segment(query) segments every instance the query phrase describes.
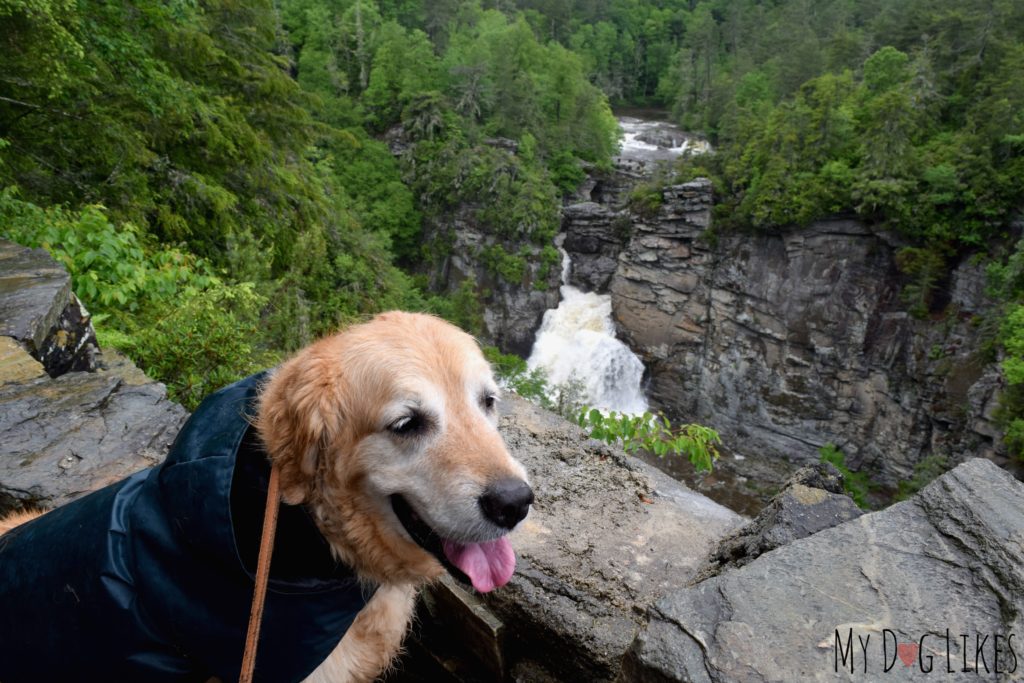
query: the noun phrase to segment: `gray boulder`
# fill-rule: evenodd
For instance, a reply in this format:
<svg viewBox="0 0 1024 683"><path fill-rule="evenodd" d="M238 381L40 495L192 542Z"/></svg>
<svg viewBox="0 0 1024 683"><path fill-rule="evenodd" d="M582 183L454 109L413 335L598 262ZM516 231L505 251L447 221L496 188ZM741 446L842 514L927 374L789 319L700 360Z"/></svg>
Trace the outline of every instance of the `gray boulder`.
<svg viewBox="0 0 1024 683"><path fill-rule="evenodd" d="M501 429L511 451L528 468L537 498L530 515L511 536L519 564L509 585L483 596L473 595L451 582L440 583L428 596L421 614L421 641L454 681L513 679L521 681L573 680L610 681L618 675L621 659L643 622L644 612L658 597L690 581L719 539L743 522L743 518L616 449L592 440L579 427L512 395L503 401ZM424 671L424 664L407 663L406 670ZM436 673L430 680L446 680Z"/></svg>
<svg viewBox="0 0 1024 683"><path fill-rule="evenodd" d="M564 207L562 225L565 238L562 246L573 257L569 283L586 291L606 292L611 279L617 267L619 254L624 247L629 235L630 219L626 213L612 211L596 202L583 202Z"/></svg>
<svg viewBox="0 0 1024 683"><path fill-rule="evenodd" d="M863 512L850 497L844 494L842 474L829 463L818 463L798 470L753 521L725 538L711 557L708 564L698 577L698 581L719 574L725 569L746 565L764 553L810 535L860 516Z"/></svg>
<svg viewBox="0 0 1024 683"><path fill-rule="evenodd" d="M649 624L638 636L624 662L622 681L686 681L690 682L828 680L912 680L931 670L943 680L1020 680L1024 666L1024 485L987 460L974 458L936 480L914 498L785 545L740 568L668 595L651 609Z"/></svg>
<svg viewBox="0 0 1024 683"><path fill-rule="evenodd" d="M154 382L116 352L107 351L107 368L91 372L70 372L54 379L41 372L31 378L18 368L31 367L27 357L1 365L12 373L0 379L0 513L27 507L54 507L161 461L188 414L183 408L167 398L164 385Z"/></svg>
<svg viewBox="0 0 1024 683"><path fill-rule="evenodd" d="M165 386L149 379L128 360L113 350L100 355L88 314L72 293L69 274L42 249L30 249L0 240L0 514L27 507L53 507L161 461L187 415L183 408L167 398Z"/></svg>
<svg viewBox="0 0 1024 683"><path fill-rule="evenodd" d="M42 364L51 377L55 377L70 370L91 370L95 368L95 355L98 349L89 314L71 290L71 279L67 271L42 249L31 249L0 239L0 335L14 339Z"/></svg>

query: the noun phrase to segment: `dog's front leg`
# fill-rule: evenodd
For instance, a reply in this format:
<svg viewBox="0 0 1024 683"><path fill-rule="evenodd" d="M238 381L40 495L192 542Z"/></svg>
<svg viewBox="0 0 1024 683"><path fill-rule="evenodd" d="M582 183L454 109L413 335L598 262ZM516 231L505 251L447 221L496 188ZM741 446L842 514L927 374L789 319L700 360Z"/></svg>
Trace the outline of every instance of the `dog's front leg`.
<svg viewBox="0 0 1024 683"><path fill-rule="evenodd" d="M415 602L416 589L407 584L381 585L367 604L359 613L339 644L323 663L306 679L303 683L362 683L372 681L387 668L399 651L412 616Z"/></svg>

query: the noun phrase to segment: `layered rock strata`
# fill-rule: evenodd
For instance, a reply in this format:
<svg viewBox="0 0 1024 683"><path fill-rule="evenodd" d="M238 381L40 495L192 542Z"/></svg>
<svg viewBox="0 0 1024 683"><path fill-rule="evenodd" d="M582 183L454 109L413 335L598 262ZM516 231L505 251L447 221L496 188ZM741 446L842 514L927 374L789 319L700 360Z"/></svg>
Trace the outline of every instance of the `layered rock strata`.
<svg viewBox="0 0 1024 683"><path fill-rule="evenodd" d="M905 298L907 282L896 267L896 254L904 245L895 237L848 218L836 218L772 234L733 233L714 235L711 229L711 182L701 180L664 187L659 205L645 215L629 213L628 239L615 227L623 211L604 204L584 205L568 210L566 246L584 281L599 290L607 280L619 333L648 368L648 393L653 405L676 417L710 424L721 431L729 448L738 453L807 462L818 459L818 449L829 442L843 450L852 469L869 469L880 482L892 485L913 475L915 466L931 455L955 463L970 455L982 455L1006 463L994 415L1002 380L997 366L981 352L983 322L993 303L986 297L984 267L968 259L955 266L927 317L914 317Z"/></svg>

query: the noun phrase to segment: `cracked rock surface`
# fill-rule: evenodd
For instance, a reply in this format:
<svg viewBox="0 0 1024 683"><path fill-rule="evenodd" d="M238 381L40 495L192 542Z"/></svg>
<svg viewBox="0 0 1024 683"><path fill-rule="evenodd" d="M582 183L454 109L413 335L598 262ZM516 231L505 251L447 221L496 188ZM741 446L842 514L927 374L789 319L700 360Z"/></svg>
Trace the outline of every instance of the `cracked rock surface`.
<svg viewBox="0 0 1024 683"><path fill-rule="evenodd" d="M705 567L697 576L698 581L719 574L727 568L744 566L762 554L791 542L860 516L862 512L851 498L844 493L841 473L832 465L825 462L798 469L786 483L784 487L752 521L723 539Z"/></svg>
<svg viewBox="0 0 1024 683"><path fill-rule="evenodd" d="M513 455L525 464L537 497L532 512L511 537L518 559L517 570L508 586L485 596L486 605L509 628L516 650L547 668L557 680L612 680L618 673L621 658L642 623L645 609L660 596L691 578L720 538L743 522L743 518L622 452L591 439L578 427L511 395L503 403L502 432Z"/></svg>
<svg viewBox="0 0 1024 683"><path fill-rule="evenodd" d="M51 377L56 377L70 371L95 370L98 348L90 316L71 289L71 276L44 249L31 249L0 239L0 336L13 339L41 363Z"/></svg>
<svg viewBox="0 0 1024 683"><path fill-rule="evenodd" d="M107 368L92 372L70 372L53 379L40 370L34 377L26 377L23 370L12 380L0 375L0 513L29 506L54 507L161 461L187 415L183 407L167 399L165 386L152 381L120 354L108 351L105 355ZM10 363L8 367L30 366L27 353L21 352L26 357L21 364Z"/></svg>
<svg viewBox="0 0 1024 683"><path fill-rule="evenodd" d="M734 452L750 457L788 460L802 464L818 461L818 448L832 442L847 455L847 465L891 487L914 474L914 466L933 454L956 464L975 454L1008 464L995 414L1003 381L997 365L985 358L982 320L995 304L986 293L985 267L968 258L954 264L927 316L913 313L904 296L906 281L896 263L903 244L896 236L840 215L799 228L764 232L714 230L712 184L704 179L662 187L660 201L638 213L621 202L642 180L616 173L613 193L597 185L585 202L564 209L565 248L572 258L571 283L585 289L611 293L613 315L620 337L643 360L649 380L646 392L653 406L679 418L713 425Z"/></svg>
<svg viewBox="0 0 1024 683"><path fill-rule="evenodd" d="M941 680L1019 680L1024 673L1024 493L1024 485L986 459L972 459L939 478L912 499L803 538L765 554L745 566L668 595L650 610L650 624L639 634L624 663L622 680L650 682L679 681L693 682L827 680L919 680L930 666ZM843 650L851 635L854 644L844 665ZM1013 632L1015 656L1010 656L1007 638ZM836 632L842 636L837 667ZM999 656L995 652L997 634L1001 640ZM858 639L867 643L866 657ZM896 657L901 650L907 663Z"/></svg>
<svg viewBox="0 0 1024 683"><path fill-rule="evenodd" d="M28 507L54 507L161 461L188 414L181 406L169 400L164 386L151 380L129 360L115 351L99 353L89 315L71 291L71 279L66 270L41 249L30 249L0 239L0 514Z"/></svg>

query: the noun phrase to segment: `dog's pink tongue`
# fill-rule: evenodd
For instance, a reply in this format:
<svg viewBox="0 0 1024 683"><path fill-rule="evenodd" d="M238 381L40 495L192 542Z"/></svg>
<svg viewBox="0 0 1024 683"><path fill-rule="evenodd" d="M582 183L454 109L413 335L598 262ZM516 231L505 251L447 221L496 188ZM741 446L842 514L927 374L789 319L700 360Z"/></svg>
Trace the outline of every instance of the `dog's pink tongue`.
<svg viewBox="0 0 1024 683"><path fill-rule="evenodd" d="M506 536L493 541L463 545L449 540L443 541L443 550L447 558L470 578L473 586L478 592L487 592L504 585L509 581L514 571L516 562L515 554Z"/></svg>

